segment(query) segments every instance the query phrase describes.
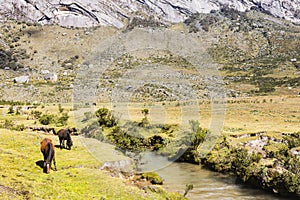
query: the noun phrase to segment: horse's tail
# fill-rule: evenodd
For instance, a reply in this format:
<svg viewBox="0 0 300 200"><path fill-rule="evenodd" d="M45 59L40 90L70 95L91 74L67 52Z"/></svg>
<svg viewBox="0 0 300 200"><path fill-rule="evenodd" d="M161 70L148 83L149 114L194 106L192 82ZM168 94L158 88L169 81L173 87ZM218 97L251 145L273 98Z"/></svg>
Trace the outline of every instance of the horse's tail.
<svg viewBox="0 0 300 200"><path fill-rule="evenodd" d="M71 147L73 144L73 142L71 138L71 134L69 130L67 133L67 139L66 137L67 141L67 144L69 148L70 150L71 148Z"/></svg>
<svg viewBox="0 0 300 200"><path fill-rule="evenodd" d="M48 163L52 163L51 162L54 156L54 150L53 146L51 142L48 142L48 152L49 150L47 160Z"/></svg>

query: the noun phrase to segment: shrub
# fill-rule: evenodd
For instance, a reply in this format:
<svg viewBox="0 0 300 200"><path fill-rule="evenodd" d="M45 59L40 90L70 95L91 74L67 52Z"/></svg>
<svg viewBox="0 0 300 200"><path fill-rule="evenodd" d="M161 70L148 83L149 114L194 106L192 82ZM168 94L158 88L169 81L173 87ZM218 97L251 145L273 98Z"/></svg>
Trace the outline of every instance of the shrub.
<svg viewBox="0 0 300 200"><path fill-rule="evenodd" d="M147 173L143 173L141 176L141 178L146 179L146 180L151 182L153 184L157 184L162 185L163 183L163 179L156 173L158 172L145 172Z"/></svg>
<svg viewBox="0 0 300 200"><path fill-rule="evenodd" d="M287 145L283 143L270 142L270 144L264 146L263 149L265 150L268 157L271 158L285 159L289 151L288 145Z"/></svg>
<svg viewBox="0 0 300 200"><path fill-rule="evenodd" d="M14 126L14 124L12 120L10 119L5 119L3 126L3 128L10 129Z"/></svg>
<svg viewBox="0 0 300 200"><path fill-rule="evenodd" d="M198 121L192 120L190 122L192 132L188 133L186 133L187 135L181 140L181 144L183 147L178 150L177 155L178 156L180 156L181 157L177 160L180 161L194 163L199 163L200 161L199 153L197 149L198 149L199 145L204 141L206 136L208 132L208 130L200 127L200 123Z"/></svg>
<svg viewBox="0 0 300 200"><path fill-rule="evenodd" d="M8 110L8 114L13 114L14 112L13 106L11 105Z"/></svg>
<svg viewBox="0 0 300 200"><path fill-rule="evenodd" d="M63 126L67 125L67 120L68 122L69 117L67 113L63 113L62 116L57 119L56 124L58 126Z"/></svg>
<svg viewBox="0 0 300 200"><path fill-rule="evenodd" d="M144 127L149 124L149 120L148 120L147 116L149 113L149 109L144 109L140 112L144 115L144 117L138 125L142 127Z"/></svg>
<svg viewBox="0 0 300 200"><path fill-rule="evenodd" d="M300 145L300 132L296 133L294 133L290 135L286 136L285 137L286 141L287 139L288 147L291 149L295 147L299 147Z"/></svg>
<svg viewBox="0 0 300 200"><path fill-rule="evenodd" d="M17 107L16 111L16 115L20 115L20 113L21 107L19 107L21 106Z"/></svg>
<svg viewBox="0 0 300 200"><path fill-rule="evenodd" d="M137 151L141 151L143 146L144 146L143 140L144 140L142 136L137 134L135 135L129 134L125 131L123 131L120 127L116 126L113 129L113 131L107 135L109 140L115 144L120 148L124 150Z"/></svg>
<svg viewBox="0 0 300 200"><path fill-rule="evenodd" d="M54 122L54 116L49 114L44 114L39 118L39 122L44 125L47 125L53 122Z"/></svg>
<svg viewBox="0 0 300 200"><path fill-rule="evenodd" d="M97 118L98 118L98 122L100 126L111 127L115 126L116 124L117 126L117 121L115 117L113 116L111 111L106 108L102 108L98 109L95 113Z"/></svg>
<svg viewBox="0 0 300 200"><path fill-rule="evenodd" d="M195 120L192 120L188 122L190 123L192 132L191 133L187 133L187 135L183 138L182 143L188 145L192 148L195 149L204 141L206 136L208 132L208 130L201 127L199 122Z"/></svg>
<svg viewBox="0 0 300 200"><path fill-rule="evenodd" d="M256 153L253 152L250 157L252 161L258 163L262 158L263 157L261 153L260 152Z"/></svg>
<svg viewBox="0 0 300 200"><path fill-rule="evenodd" d="M35 119L39 119L41 117L42 113L41 111L33 110L35 111L31 111L31 113L34 117Z"/></svg>
<svg viewBox="0 0 300 200"><path fill-rule="evenodd" d="M250 166L252 162L249 157L249 155L247 149L243 148L233 148L230 153L231 154L232 162L232 167L233 169L239 177L243 178L246 172L248 167Z"/></svg>
<svg viewBox="0 0 300 200"><path fill-rule="evenodd" d="M19 124L21 125L17 125L11 128L14 130L19 131L23 131L25 129L25 125L23 124Z"/></svg>
<svg viewBox="0 0 300 200"><path fill-rule="evenodd" d="M62 108L61 104L58 104L59 112L62 113L64 109Z"/></svg>

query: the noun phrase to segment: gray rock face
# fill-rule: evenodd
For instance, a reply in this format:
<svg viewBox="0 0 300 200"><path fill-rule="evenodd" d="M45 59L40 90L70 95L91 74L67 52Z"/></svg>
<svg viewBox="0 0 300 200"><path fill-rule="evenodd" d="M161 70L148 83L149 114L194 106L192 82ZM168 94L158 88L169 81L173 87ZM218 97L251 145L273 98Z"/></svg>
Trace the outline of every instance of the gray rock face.
<svg viewBox="0 0 300 200"><path fill-rule="evenodd" d="M6 0L0 4L0 18L14 18L18 20L23 20L37 22L44 24L57 23L63 26L86 27L102 25L103 26L113 26L120 28L124 26L124 22L134 16L148 16L152 15L162 22L181 22L193 13L208 13L213 10L219 10L225 5L240 11L246 11L251 9L255 9L260 11L269 13L275 16L285 18L296 23L300 23L300 0L212 0L102 0L98 1L90 0Z"/></svg>

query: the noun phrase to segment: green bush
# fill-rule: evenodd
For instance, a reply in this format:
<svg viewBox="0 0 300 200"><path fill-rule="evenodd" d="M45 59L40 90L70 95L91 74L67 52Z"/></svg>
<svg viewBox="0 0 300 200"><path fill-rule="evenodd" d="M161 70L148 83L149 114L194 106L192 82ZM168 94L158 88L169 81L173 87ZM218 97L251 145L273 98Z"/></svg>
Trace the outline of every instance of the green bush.
<svg viewBox="0 0 300 200"><path fill-rule="evenodd" d="M116 125L117 125L117 120L113 115L111 111L106 108L102 108L98 109L95 113L97 118L98 118L98 122L100 126L108 127L112 127Z"/></svg>
<svg viewBox="0 0 300 200"><path fill-rule="evenodd" d="M257 163L261 160L263 156L262 153L258 152L259 153L255 153L253 152L250 157L252 161Z"/></svg>
<svg viewBox="0 0 300 200"><path fill-rule="evenodd" d="M201 127L199 122L194 120L190 120L191 130L193 130L189 133L187 132L185 137L182 138L181 143L182 148L178 149L177 156L181 156L180 157L177 161L193 163L200 163L200 158L198 150L197 150L200 144L204 142L205 138L208 133L208 130Z"/></svg>
<svg viewBox="0 0 300 200"><path fill-rule="evenodd" d="M266 145L265 145L263 149L266 151L267 157L272 158L277 158L281 160L282 159L286 159L287 155L289 151L288 145L287 145L283 143L270 142L270 144Z"/></svg>
<svg viewBox="0 0 300 200"><path fill-rule="evenodd" d="M32 112L31 110L31 115L33 115L35 119L39 119L41 117L42 113L41 111L33 110Z"/></svg>
<svg viewBox="0 0 300 200"><path fill-rule="evenodd" d="M108 139L115 144L120 148L124 150L137 151L141 151L144 145L143 141L144 141L143 137L142 136L137 134L135 135L129 134L125 131L123 131L120 127L116 126L113 129L113 131L107 135Z"/></svg>
<svg viewBox="0 0 300 200"><path fill-rule="evenodd" d="M8 114L13 114L14 112L13 105L11 105L8 110Z"/></svg>
<svg viewBox="0 0 300 200"><path fill-rule="evenodd" d="M67 125L67 120L68 122L69 117L67 113L63 113L62 116L57 119L56 124L58 126L63 126Z"/></svg>
<svg viewBox="0 0 300 200"><path fill-rule="evenodd" d="M146 180L152 182L150 183L155 184L162 185L163 183L163 179L156 173L158 172L145 172L147 173L143 173L141 176L141 178L146 179Z"/></svg>
<svg viewBox="0 0 300 200"><path fill-rule="evenodd" d="M16 115L20 115L20 113L21 107L19 105L16 110Z"/></svg>
<svg viewBox="0 0 300 200"><path fill-rule="evenodd" d="M12 129L14 125L14 122L10 119L5 119L3 126L3 128L10 129Z"/></svg>
<svg viewBox="0 0 300 200"><path fill-rule="evenodd" d="M17 125L12 128L14 130L19 131L23 131L25 129L25 125L23 124L19 124L21 125Z"/></svg>
<svg viewBox="0 0 300 200"><path fill-rule="evenodd" d="M298 133L294 133L290 135L286 136L285 135L285 139L286 139L288 143L288 147L291 149L295 147L300 147L300 132L296 132Z"/></svg>
<svg viewBox="0 0 300 200"><path fill-rule="evenodd" d="M44 114L39 118L39 122L44 125L47 125L54 122L54 116L50 114Z"/></svg>
<svg viewBox="0 0 300 200"><path fill-rule="evenodd" d="M61 105L62 104L58 104L58 108L60 113L62 113L64 110Z"/></svg>
<svg viewBox="0 0 300 200"><path fill-rule="evenodd" d="M233 169L239 177L243 177L244 176L246 172L248 167L250 166L252 162L250 159L247 149L243 148L233 148L230 153L230 154L232 158L232 167Z"/></svg>

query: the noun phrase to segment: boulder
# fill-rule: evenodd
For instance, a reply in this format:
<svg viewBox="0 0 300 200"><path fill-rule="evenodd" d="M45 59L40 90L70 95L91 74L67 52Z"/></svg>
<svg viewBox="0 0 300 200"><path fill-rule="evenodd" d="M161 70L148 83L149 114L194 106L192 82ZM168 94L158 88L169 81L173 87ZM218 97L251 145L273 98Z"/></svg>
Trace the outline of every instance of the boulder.
<svg viewBox="0 0 300 200"><path fill-rule="evenodd" d="M13 80L14 83L28 83L29 81L29 76L18 76L20 77L15 77Z"/></svg>
<svg viewBox="0 0 300 200"><path fill-rule="evenodd" d="M49 74L44 75L44 80L47 81L56 82L58 78L57 74L54 73L52 74L49 73Z"/></svg>

